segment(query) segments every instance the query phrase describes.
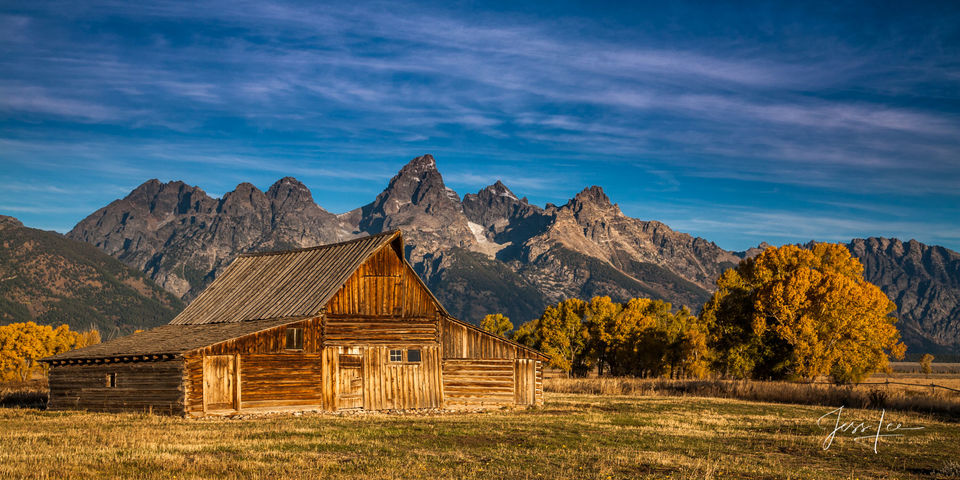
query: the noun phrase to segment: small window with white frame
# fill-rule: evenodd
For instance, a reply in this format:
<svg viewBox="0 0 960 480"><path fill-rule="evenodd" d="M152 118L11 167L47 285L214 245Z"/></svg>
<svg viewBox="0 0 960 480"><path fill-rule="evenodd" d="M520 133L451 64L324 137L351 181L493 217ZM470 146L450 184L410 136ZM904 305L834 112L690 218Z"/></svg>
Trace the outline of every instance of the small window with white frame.
<svg viewBox="0 0 960 480"><path fill-rule="evenodd" d="M403 350L399 349L391 349L389 353L389 360L392 362L403 362Z"/></svg>

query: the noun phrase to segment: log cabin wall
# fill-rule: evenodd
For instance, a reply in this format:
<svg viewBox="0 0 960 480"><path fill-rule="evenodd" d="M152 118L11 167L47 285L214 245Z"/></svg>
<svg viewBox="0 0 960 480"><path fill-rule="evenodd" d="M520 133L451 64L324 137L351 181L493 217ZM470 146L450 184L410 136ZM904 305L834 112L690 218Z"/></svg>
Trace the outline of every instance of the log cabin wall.
<svg viewBox="0 0 960 480"><path fill-rule="evenodd" d="M515 359L451 359L443 359L442 369L445 406L451 407L476 407L510 405L515 404L516 391L515 382Z"/></svg>
<svg viewBox="0 0 960 480"><path fill-rule="evenodd" d="M537 353L452 319L444 317L441 321L442 368L445 403L450 406L477 407L505 405L542 405L543 399L542 372L543 364Z"/></svg>
<svg viewBox="0 0 960 480"><path fill-rule="evenodd" d="M50 392L47 408L51 410L80 409L111 412L130 411L148 411L183 415L185 398L181 380L184 364L181 359L163 360L164 361L51 366L49 373Z"/></svg>
<svg viewBox="0 0 960 480"><path fill-rule="evenodd" d="M322 321L320 317L296 322L209 346L184 355L185 368L183 374L187 414L202 415L204 411L204 356L238 355L239 398L238 402L241 410L273 410L287 408L326 408L323 399L321 328ZM286 332L287 328L300 328L303 335L303 349L287 350L286 345Z"/></svg>

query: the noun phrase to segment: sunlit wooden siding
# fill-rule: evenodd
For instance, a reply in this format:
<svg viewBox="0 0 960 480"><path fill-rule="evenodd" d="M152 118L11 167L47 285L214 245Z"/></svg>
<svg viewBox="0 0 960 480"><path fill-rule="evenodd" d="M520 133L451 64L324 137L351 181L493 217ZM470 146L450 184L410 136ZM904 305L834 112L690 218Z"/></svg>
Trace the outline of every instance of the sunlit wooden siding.
<svg viewBox="0 0 960 480"><path fill-rule="evenodd" d="M542 354L445 316L441 321L443 358L442 369L445 403L449 406L462 406L477 407L495 405L531 405L542 404Z"/></svg>
<svg viewBox="0 0 960 480"><path fill-rule="evenodd" d="M352 315L357 317L437 318L438 307L432 296L422 284L411 267L399 255L397 249L387 247L379 250L359 266L342 287L327 304L325 310L328 316Z"/></svg>
<svg viewBox="0 0 960 480"><path fill-rule="evenodd" d="M179 359L152 362L113 363L90 365L64 365L51 367L49 374L50 392L48 410L79 409L114 412L121 411L152 411L158 413L183 414L185 398L181 378L184 367L183 361ZM108 377L115 373L116 387L108 387Z"/></svg>
<svg viewBox="0 0 960 480"><path fill-rule="evenodd" d="M383 248L369 257L346 282L326 306L323 327L325 351L324 358L330 361L325 367L326 374L333 378L340 374L340 355L362 358L363 397L362 408L375 410L392 409L433 408L442 406L439 313L439 306L408 264L400 257L402 251L392 246ZM390 362L389 355L390 349L421 350L421 362ZM329 380L325 387L335 390L325 396L326 402L333 402L334 409L350 407L337 400L341 383Z"/></svg>
<svg viewBox="0 0 960 480"><path fill-rule="evenodd" d="M241 408L245 410L267 410L283 407L324 408L323 401L322 354L294 354L288 355L266 354L241 355L241 383L242 389Z"/></svg>
<svg viewBox="0 0 960 480"><path fill-rule="evenodd" d="M538 405L542 404L543 391L542 376L543 368L542 361L531 359L517 359L515 362L515 403L518 405Z"/></svg>
<svg viewBox="0 0 960 480"><path fill-rule="evenodd" d="M239 355L240 375L240 409L264 409L293 407L322 408L321 324L322 318L312 318L269 329L242 337L218 343L187 353L184 357L183 383L186 394L185 402L187 413L195 415L202 414L204 410L203 383L203 356L232 354ZM286 350L286 328L301 328L303 332L303 350Z"/></svg>
<svg viewBox="0 0 960 480"><path fill-rule="evenodd" d="M368 317L364 318L350 317L327 317L324 329L326 346L379 345L388 345L402 342L424 344L437 344L439 335L437 321L434 319L414 317L398 318Z"/></svg>
<svg viewBox="0 0 960 480"><path fill-rule="evenodd" d="M364 349L363 361L364 383L364 408L372 410L395 409L436 408L442 406L441 379L441 363L439 346L407 345L369 347ZM421 349L422 359L417 363L388 361L390 348L412 349Z"/></svg>
<svg viewBox="0 0 960 480"><path fill-rule="evenodd" d="M446 406L451 407L465 406L474 407L508 405L514 404L516 395L515 378L515 361L511 359L444 359L442 367L444 399Z"/></svg>

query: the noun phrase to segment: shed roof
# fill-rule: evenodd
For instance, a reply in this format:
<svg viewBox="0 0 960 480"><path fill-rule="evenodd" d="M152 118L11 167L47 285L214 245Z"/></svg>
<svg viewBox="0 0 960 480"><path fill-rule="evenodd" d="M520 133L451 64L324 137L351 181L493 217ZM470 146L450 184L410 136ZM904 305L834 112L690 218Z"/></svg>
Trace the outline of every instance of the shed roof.
<svg viewBox="0 0 960 480"><path fill-rule="evenodd" d="M42 359L46 361L81 359L108 358L112 357L174 354L180 354L232 339L301 320L306 317L291 317L287 318L238 322L192 325L165 325L149 330L121 337L102 343L66 352Z"/></svg>
<svg viewBox="0 0 960 480"><path fill-rule="evenodd" d="M288 251L242 254L170 323L175 324L202 324L317 315L362 263L372 254L395 240L402 258L402 237L399 231L392 231L339 243Z"/></svg>

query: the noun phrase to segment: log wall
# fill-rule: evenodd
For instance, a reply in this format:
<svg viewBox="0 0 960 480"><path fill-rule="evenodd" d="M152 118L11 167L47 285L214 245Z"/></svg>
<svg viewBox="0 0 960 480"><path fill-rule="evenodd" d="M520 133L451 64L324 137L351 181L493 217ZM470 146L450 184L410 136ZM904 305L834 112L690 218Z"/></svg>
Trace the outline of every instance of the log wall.
<svg viewBox="0 0 960 480"><path fill-rule="evenodd" d="M324 346L385 345L402 343L419 344L439 344L439 334L438 323L435 318L415 317L368 317L337 315L328 315L325 320L324 329Z"/></svg>
<svg viewBox="0 0 960 480"><path fill-rule="evenodd" d="M323 409L323 401L322 354L269 355L265 354L253 354L241 356L241 383L242 389L241 408L247 410L270 409L274 407L298 407Z"/></svg>
<svg viewBox="0 0 960 480"><path fill-rule="evenodd" d="M51 366L49 373L50 390L48 410L81 409L112 412L127 411L146 411L183 415L185 397L181 382L184 363L179 359L164 361L55 366ZM116 374L116 387L107 387L109 374Z"/></svg>
<svg viewBox="0 0 960 480"><path fill-rule="evenodd" d="M511 405L542 405L543 399L542 374L542 361L536 352L452 319L444 317L441 321L442 370L445 404L449 406L477 407Z"/></svg>
<svg viewBox="0 0 960 480"><path fill-rule="evenodd" d="M515 362L511 359L442 359L443 388L445 405L449 407L477 407L510 405L515 404L516 391L515 382Z"/></svg>

